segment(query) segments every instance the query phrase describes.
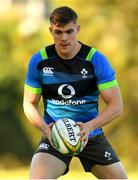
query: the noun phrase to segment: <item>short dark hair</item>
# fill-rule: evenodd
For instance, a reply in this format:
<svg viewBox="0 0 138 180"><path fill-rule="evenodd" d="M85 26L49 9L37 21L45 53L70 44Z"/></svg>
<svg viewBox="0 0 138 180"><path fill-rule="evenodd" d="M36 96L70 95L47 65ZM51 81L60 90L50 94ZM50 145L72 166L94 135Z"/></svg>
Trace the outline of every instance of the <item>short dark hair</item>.
<svg viewBox="0 0 138 180"><path fill-rule="evenodd" d="M69 22L73 22L76 23L78 18L78 17L75 11L72 9L66 6L62 6L62 7L57 8L51 13L50 17L50 21L51 25L52 23L57 25L58 26L63 26L69 23Z"/></svg>

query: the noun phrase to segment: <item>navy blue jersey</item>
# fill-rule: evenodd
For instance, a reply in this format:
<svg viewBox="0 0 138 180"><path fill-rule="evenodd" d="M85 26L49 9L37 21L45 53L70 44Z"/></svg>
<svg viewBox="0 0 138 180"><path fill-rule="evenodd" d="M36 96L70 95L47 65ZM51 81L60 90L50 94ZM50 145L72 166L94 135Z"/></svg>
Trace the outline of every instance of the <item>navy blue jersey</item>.
<svg viewBox="0 0 138 180"><path fill-rule="evenodd" d="M45 48L32 56L29 64L28 71L25 83L25 88L31 92L35 94L42 94L43 99L44 103L44 119L47 124L54 122L59 119L64 117L72 119L76 121L82 122L86 122L95 118L98 114L98 98L100 91L110 88L117 85L117 81L115 79L115 73L108 61L100 52L90 47L83 44L78 54L74 58L66 60L58 56L55 49L55 45L54 44ZM90 133L90 137L91 136L98 134L102 132L101 128L99 128Z"/></svg>

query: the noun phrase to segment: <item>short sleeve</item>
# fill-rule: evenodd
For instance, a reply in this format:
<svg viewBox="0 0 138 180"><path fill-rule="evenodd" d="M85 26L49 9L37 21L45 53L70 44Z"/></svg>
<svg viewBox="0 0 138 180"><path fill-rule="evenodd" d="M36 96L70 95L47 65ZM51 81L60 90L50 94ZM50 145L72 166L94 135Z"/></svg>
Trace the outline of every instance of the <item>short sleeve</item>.
<svg viewBox="0 0 138 180"><path fill-rule="evenodd" d="M35 94L41 94L42 90L41 82L41 78L40 73L38 69L38 64L41 60L41 57L39 52L35 54L35 56L34 54L30 60L28 67L27 75L26 77L25 84L25 88L31 92Z"/></svg>
<svg viewBox="0 0 138 180"><path fill-rule="evenodd" d="M117 86L117 82L115 76L115 72L112 67L107 58L102 54L98 51L96 51L91 60L92 63L94 67L94 72L96 77L96 81L99 91L101 91L112 87Z"/></svg>

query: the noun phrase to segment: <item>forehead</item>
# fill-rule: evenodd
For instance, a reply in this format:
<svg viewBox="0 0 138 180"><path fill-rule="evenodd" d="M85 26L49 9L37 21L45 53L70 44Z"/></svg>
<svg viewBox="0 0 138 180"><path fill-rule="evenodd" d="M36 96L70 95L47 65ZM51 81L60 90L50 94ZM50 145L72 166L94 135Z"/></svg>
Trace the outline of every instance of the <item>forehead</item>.
<svg viewBox="0 0 138 180"><path fill-rule="evenodd" d="M52 29L55 30L66 31L70 29L73 29L77 26L76 23L72 22L69 22L69 23L63 26L60 26L52 23L51 26Z"/></svg>

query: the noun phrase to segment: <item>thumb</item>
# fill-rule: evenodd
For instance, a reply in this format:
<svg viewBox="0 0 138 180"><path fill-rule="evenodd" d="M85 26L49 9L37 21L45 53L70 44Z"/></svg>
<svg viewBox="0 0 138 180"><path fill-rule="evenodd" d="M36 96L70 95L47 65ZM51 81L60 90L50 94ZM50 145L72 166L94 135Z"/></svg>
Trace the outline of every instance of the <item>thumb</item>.
<svg viewBox="0 0 138 180"><path fill-rule="evenodd" d="M49 124L49 127L52 128L54 124L54 122L53 122Z"/></svg>

